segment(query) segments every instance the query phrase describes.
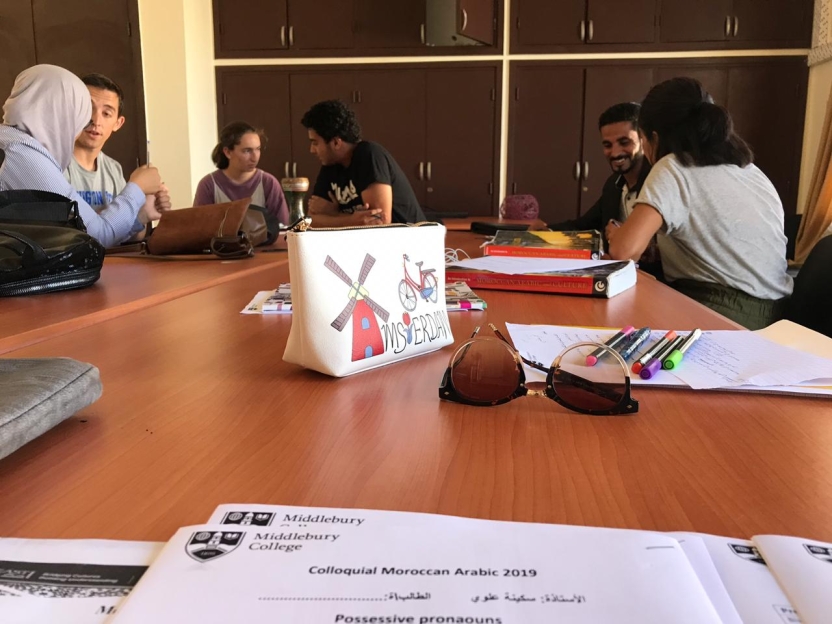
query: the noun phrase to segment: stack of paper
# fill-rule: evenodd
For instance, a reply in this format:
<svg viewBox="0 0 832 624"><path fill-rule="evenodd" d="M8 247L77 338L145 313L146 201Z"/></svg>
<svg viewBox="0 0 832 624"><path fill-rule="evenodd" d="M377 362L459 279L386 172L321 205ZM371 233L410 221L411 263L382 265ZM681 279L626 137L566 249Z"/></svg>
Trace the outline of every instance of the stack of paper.
<svg viewBox="0 0 832 624"><path fill-rule="evenodd" d="M680 365L672 371L662 370L649 380L645 380L636 375L631 376L632 384L639 385L686 387L697 389L722 389L803 394L832 395L832 340L787 321L782 321L760 332L740 331L704 331L702 336L686 354ZM537 325L521 325L506 323L513 344L523 356L536 362L551 363L567 347L578 342L605 342L618 331L580 327ZM799 350L786 344L797 344L795 334L801 335L814 346L816 353ZM529 381L545 381L545 375L527 367L526 372ZM665 334L667 330L653 330L648 346ZM827 345L826 357L820 355L819 345ZM584 367L588 377L595 372L589 367ZM677 334L685 335L689 332L677 330Z"/></svg>
<svg viewBox="0 0 832 624"><path fill-rule="evenodd" d="M492 521L417 513L241 504L219 506L205 524L180 529L166 545L133 542L0 539L0 620L5 624L167 623L176 622L222 623L243 621L294 622L388 622L435 623L468 622L593 624L598 623L828 624L832 605L832 545L800 538L765 535L746 540L691 533L673 533Z"/></svg>
<svg viewBox="0 0 832 624"><path fill-rule="evenodd" d="M267 291L260 291L252 300L241 312L243 314L261 314L284 313L291 313L292 309L291 292L290 284L279 284L278 289Z"/></svg>

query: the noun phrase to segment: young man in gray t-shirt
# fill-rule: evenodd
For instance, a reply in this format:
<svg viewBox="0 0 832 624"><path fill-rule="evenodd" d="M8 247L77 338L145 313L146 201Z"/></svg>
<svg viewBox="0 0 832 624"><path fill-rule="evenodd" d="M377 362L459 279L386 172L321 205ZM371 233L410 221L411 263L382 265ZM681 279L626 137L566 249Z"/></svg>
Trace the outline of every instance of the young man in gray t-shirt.
<svg viewBox="0 0 832 624"><path fill-rule="evenodd" d="M76 139L74 147L72 160L64 173L65 177L91 207L99 213L125 188L126 183L121 165L102 151L104 145L113 133L118 131L125 123L123 112L123 92L117 84L100 74L90 74L81 78L89 89L92 102L92 118L90 123ZM152 206L148 204L142 210L147 219L157 219L161 212L171 208L170 197L167 188L162 185L162 189L156 195ZM143 233L134 238L141 238Z"/></svg>

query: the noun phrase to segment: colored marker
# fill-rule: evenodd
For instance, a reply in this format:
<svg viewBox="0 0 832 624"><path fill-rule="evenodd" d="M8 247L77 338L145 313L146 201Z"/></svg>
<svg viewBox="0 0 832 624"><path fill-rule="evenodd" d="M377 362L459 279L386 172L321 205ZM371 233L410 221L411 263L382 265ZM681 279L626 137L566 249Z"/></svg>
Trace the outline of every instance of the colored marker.
<svg viewBox="0 0 832 624"><path fill-rule="evenodd" d="M651 361L640 370L639 375L642 379L648 380L652 378L662 367L663 360L675 349L679 346L684 339L682 336L677 336L657 354L655 356Z"/></svg>
<svg viewBox="0 0 832 624"><path fill-rule="evenodd" d="M614 335L614 336L604 343L609 348L614 349L624 343L629 335L633 333L636 329L632 326L626 326L619 332ZM598 361L606 352L606 350L599 348L586 357L586 366L594 366Z"/></svg>
<svg viewBox="0 0 832 624"><path fill-rule="evenodd" d="M649 349L642 354L633 365L632 368L633 373L639 374L642 368L660 351L673 340L677 337L676 332L671 330L662 338L658 341Z"/></svg>
<svg viewBox="0 0 832 624"><path fill-rule="evenodd" d="M619 352L622 358L626 360L632 356L638 348L640 346L651 336L651 329L648 327L644 327L630 335L629 340L626 344L622 346Z"/></svg>
<svg viewBox="0 0 832 624"><path fill-rule="evenodd" d="M667 370L671 370L679 365L687 350L701 337L702 333L701 329L697 328L688 334L680 345L670 353L663 363L663 368Z"/></svg>

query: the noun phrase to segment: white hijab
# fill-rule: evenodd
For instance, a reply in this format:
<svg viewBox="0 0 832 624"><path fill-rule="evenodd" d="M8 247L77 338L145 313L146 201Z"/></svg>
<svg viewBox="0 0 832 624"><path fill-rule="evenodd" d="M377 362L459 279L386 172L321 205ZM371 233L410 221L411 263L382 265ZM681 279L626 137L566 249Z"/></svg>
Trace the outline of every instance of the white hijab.
<svg viewBox="0 0 832 624"><path fill-rule="evenodd" d="M75 139L90 122L92 112L90 92L79 78L67 70L57 66L41 64L28 68L17 76L9 98L5 101L3 123L14 127L32 136L53 156L63 172L71 161Z"/></svg>

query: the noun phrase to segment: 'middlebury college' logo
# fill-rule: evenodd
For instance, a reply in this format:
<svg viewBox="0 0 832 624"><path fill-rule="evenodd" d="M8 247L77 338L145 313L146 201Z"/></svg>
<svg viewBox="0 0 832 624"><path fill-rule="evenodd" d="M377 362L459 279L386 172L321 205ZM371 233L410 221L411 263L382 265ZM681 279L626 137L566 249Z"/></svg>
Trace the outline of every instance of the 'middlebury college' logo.
<svg viewBox="0 0 832 624"><path fill-rule="evenodd" d="M264 526L270 526L276 514L267 512L253 512L249 511L245 512L237 511L226 513L222 520L221 524Z"/></svg>
<svg viewBox="0 0 832 624"><path fill-rule="evenodd" d="M186 551L189 556L199 562L206 562L217 558L227 554L236 549L243 542L244 533L238 532L202 531L202 532L194 533L186 545Z"/></svg>
<svg viewBox="0 0 832 624"><path fill-rule="evenodd" d="M832 548L824 547L816 545L810 544L804 544L804 546L809 553L816 558L829 563L832 563Z"/></svg>
<svg viewBox="0 0 832 624"><path fill-rule="evenodd" d="M756 547L737 544L729 544L729 546L736 555L746 560L765 565L767 565L763 558Z"/></svg>

